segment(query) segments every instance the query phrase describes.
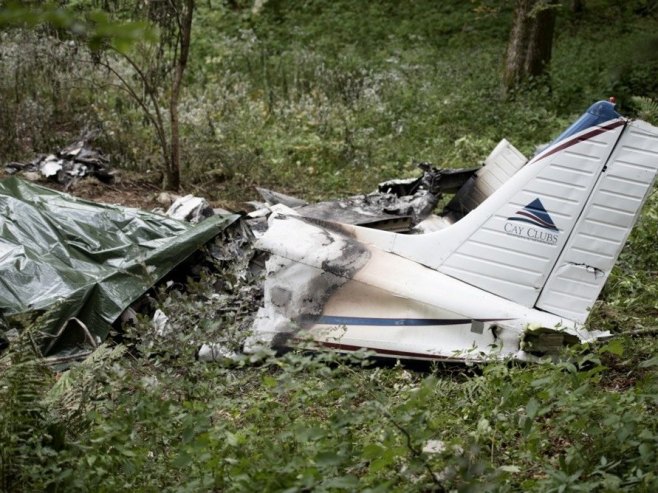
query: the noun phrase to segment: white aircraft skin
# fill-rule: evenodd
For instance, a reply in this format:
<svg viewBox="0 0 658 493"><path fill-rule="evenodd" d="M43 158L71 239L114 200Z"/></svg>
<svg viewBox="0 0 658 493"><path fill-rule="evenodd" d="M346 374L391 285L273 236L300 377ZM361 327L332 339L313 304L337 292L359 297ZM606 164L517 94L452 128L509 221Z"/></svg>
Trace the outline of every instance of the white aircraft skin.
<svg viewBox="0 0 658 493"><path fill-rule="evenodd" d="M282 206L274 206L268 230L256 246L270 253L263 308L259 310L247 351L266 345L290 345L309 344L347 352L365 348L383 356L408 359L481 360L492 357L530 360L547 348L600 338L606 334L582 328L653 186L658 168L658 129L641 121L629 121L616 114L611 103L601 102L592 106L589 112L461 220L437 232L421 235L405 235L305 218Z"/></svg>

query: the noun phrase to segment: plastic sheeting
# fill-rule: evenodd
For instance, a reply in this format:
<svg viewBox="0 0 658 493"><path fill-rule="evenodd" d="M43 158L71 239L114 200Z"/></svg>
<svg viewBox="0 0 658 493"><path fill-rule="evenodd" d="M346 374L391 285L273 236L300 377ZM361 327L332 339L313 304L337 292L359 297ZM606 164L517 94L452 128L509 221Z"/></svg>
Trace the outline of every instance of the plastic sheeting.
<svg viewBox="0 0 658 493"><path fill-rule="evenodd" d="M97 341L105 340L112 324L126 308L176 266L235 221L239 216L215 216L195 225L135 209L93 203L13 178L0 182L0 315L11 317L19 314L48 312L42 349L45 355L75 353L80 343L80 326ZM78 328L76 337L66 334L77 332L67 326L74 321Z"/></svg>

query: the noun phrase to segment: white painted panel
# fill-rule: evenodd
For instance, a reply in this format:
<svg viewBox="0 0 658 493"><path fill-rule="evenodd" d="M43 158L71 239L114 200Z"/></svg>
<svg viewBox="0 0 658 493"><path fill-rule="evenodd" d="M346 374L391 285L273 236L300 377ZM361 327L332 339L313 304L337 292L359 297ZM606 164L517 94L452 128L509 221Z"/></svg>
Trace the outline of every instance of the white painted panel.
<svg viewBox="0 0 658 493"><path fill-rule="evenodd" d="M626 211L621 211L617 210L613 207L604 206L597 203L593 203L589 211L589 218L598 221L621 227L625 227L628 222L632 220L634 214Z"/></svg>
<svg viewBox="0 0 658 493"><path fill-rule="evenodd" d="M596 142L575 140L570 147L530 163L509 181L517 182L517 189L509 195L508 201L492 211L490 217L444 261L439 270L475 286L526 306L534 306L544 285L578 218L621 132L622 126L597 135ZM539 204L545 209L545 214L533 215L531 204ZM550 222L541 226L541 217ZM486 209L488 201L480 206Z"/></svg>
<svg viewBox="0 0 658 493"><path fill-rule="evenodd" d="M652 188L658 168L658 129L643 122L633 122L627 126L588 202L582 215L553 270L536 305L539 308L560 316L569 317L581 323L585 321L641 211L641 207Z"/></svg>
<svg viewBox="0 0 658 493"><path fill-rule="evenodd" d="M586 237L580 233L574 240L571 247L574 251L573 253L575 261L579 263L584 262L589 259L591 255L595 255L605 258L612 258L616 254L618 241L602 237L596 238ZM592 249L592 241L598 241L595 253Z"/></svg>
<svg viewBox="0 0 658 493"><path fill-rule="evenodd" d="M498 256L500 265L504 265L508 259L508 255L509 251L493 245L487 244L481 244L473 242L469 242L462 250L461 248L459 255L464 259L474 259L476 260L493 256ZM530 274L538 274L539 272L533 271L535 265L536 257L522 252L515 252L514 259L515 262L514 267Z"/></svg>
<svg viewBox="0 0 658 493"><path fill-rule="evenodd" d="M485 161L484 167L479 170L471 183L461 189L455 196L448 209L466 213L474 209L518 171L527 162L527 158L505 139L502 139Z"/></svg>
<svg viewBox="0 0 658 493"><path fill-rule="evenodd" d="M634 180L629 180L620 176L610 176L606 178L606 183L603 188L604 190L614 194L619 190L623 195L631 197L640 198L644 196L645 188L646 188L642 183L638 183Z"/></svg>
<svg viewBox="0 0 658 493"><path fill-rule="evenodd" d="M500 290L504 290L506 295L505 299L523 300L535 298L538 290L530 286L521 284L517 282L508 281L501 279L492 278L490 275L482 273L466 271L462 269L446 266L441 269L441 272L463 281L468 284L478 287L485 285L490 285L495 284Z"/></svg>
<svg viewBox="0 0 658 493"><path fill-rule="evenodd" d="M626 230L621 227L592 219L586 216L579 228L579 234L582 234L585 240L589 240L590 242L595 242L601 238L618 243L623 240Z"/></svg>
<svg viewBox="0 0 658 493"><path fill-rule="evenodd" d="M612 207L618 210L633 213L637 210L642 198L638 198L623 196L619 193L609 192L601 188L599 191L600 201L610 207Z"/></svg>

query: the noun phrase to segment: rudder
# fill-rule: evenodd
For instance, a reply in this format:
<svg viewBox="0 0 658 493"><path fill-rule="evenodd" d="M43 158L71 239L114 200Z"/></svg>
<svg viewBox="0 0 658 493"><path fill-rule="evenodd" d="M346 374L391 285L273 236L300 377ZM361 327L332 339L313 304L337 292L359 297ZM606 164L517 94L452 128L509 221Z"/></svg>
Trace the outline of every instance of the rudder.
<svg viewBox="0 0 658 493"><path fill-rule="evenodd" d="M627 125L588 201L536 304L537 308L583 323L585 319L603 287L638 217L644 203L651 192L658 168L658 129L642 121L634 121Z"/></svg>
<svg viewBox="0 0 658 493"><path fill-rule="evenodd" d="M437 267L439 271L507 299L529 307L535 306L542 290L565 246L626 125L626 120L614 112L612 103L600 102L592 106L587 113L518 172L495 193L461 221L461 227L466 230L455 247Z"/></svg>

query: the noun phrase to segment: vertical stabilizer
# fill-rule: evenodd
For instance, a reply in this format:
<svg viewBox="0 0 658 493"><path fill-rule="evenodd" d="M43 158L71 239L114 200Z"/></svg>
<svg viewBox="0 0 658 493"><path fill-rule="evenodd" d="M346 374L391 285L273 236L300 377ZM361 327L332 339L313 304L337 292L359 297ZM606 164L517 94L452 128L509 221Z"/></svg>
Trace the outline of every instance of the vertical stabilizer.
<svg viewBox="0 0 658 493"><path fill-rule="evenodd" d="M544 285L567 241L624 127L625 120L617 119L602 126L589 127L562 141L558 141L532 160L476 209L462 220L463 226L469 225L468 235L443 261L438 270L453 277L526 306L534 306Z"/></svg>
<svg viewBox="0 0 658 493"><path fill-rule="evenodd" d="M370 242L380 248L410 259L489 292L528 307L534 307L548 279L613 152L627 121L614 111L614 106L610 102L603 101L593 104L586 113L554 141L519 170L476 208L458 222L440 231L424 235L388 235L358 229L354 233L363 241Z"/></svg>
<svg viewBox="0 0 658 493"><path fill-rule="evenodd" d="M626 121L614 112L612 103L600 102L592 106L584 116L520 170L477 208L455 225L464 229L451 239L458 242L437 267L439 271L528 307L535 305L545 284L566 244L625 127ZM456 226L454 233L460 232Z"/></svg>
<svg viewBox="0 0 658 493"><path fill-rule="evenodd" d="M615 112L613 103L602 101L592 105L584 115L461 220L440 231L423 235L394 235L354 227L350 229L359 240L412 260L476 287L527 307L535 307L575 322L584 322L627 238L652 187L658 166L658 129L640 121L630 122Z"/></svg>
<svg viewBox="0 0 658 493"><path fill-rule="evenodd" d="M628 124L586 205L537 302L537 308L580 322L585 321L591 308L605 283L638 217L644 203L651 192L658 168L658 129L638 120Z"/></svg>

